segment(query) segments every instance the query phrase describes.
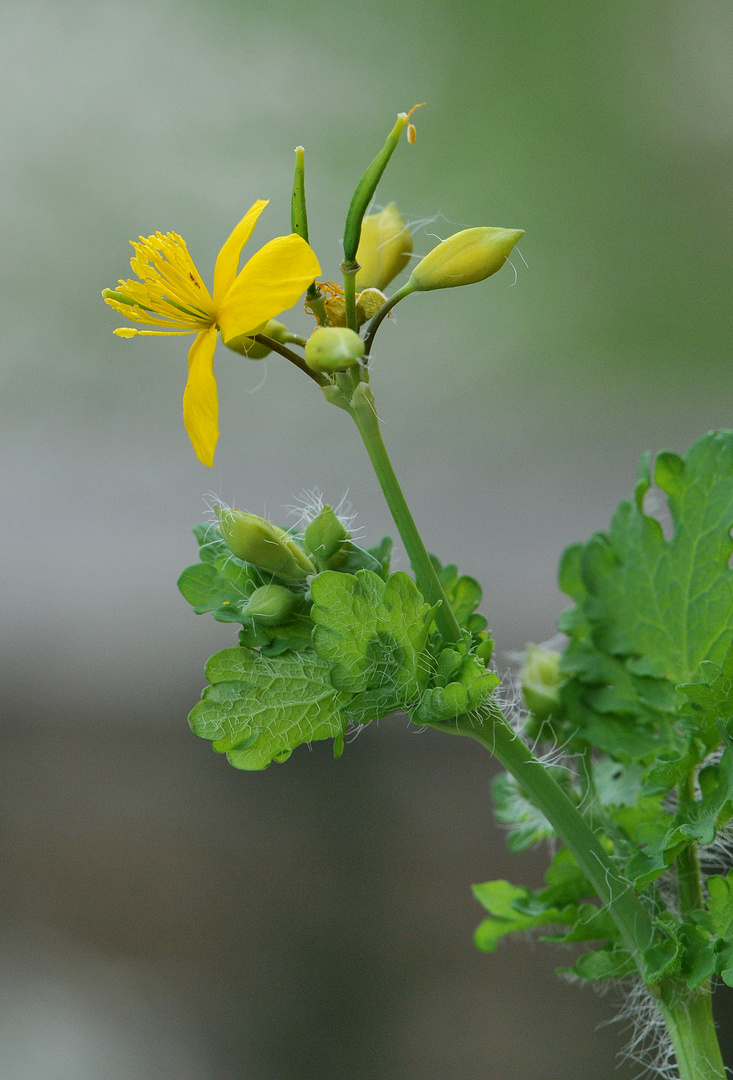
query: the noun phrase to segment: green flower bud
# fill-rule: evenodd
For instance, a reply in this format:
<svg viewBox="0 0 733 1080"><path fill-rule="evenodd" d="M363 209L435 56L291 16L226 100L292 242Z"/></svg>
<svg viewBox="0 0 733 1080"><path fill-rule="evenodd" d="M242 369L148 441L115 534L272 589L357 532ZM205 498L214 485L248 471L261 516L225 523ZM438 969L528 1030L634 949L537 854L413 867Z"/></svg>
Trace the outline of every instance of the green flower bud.
<svg viewBox="0 0 733 1080"><path fill-rule="evenodd" d="M563 680L559 667L560 653L529 644L521 675L521 688L525 703L535 718L540 721L544 721L554 713L556 714L560 705L559 688Z"/></svg>
<svg viewBox="0 0 733 1080"><path fill-rule="evenodd" d="M243 610L243 614L264 625L271 626L280 625L287 620L292 612L297 600L296 595L290 590L280 585L271 583L255 589L249 598Z"/></svg>
<svg viewBox="0 0 733 1080"><path fill-rule="evenodd" d="M326 562L339 552L343 543L350 539L350 535L331 507L326 504L321 511L308 525L305 531L304 538L305 547L312 556L321 562Z"/></svg>
<svg viewBox="0 0 733 1080"><path fill-rule="evenodd" d="M345 370L358 363L364 354L364 341L352 330L345 327L317 327L309 339L305 348L305 362L311 370L329 374Z"/></svg>
<svg viewBox="0 0 733 1080"><path fill-rule="evenodd" d="M261 570L291 582L302 582L308 576L316 573L316 569L305 553L289 534L261 517L238 510L218 507L216 511L222 536L232 554Z"/></svg>
<svg viewBox="0 0 733 1080"><path fill-rule="evenodd" d="M414 267L408 286L412 284L415 289L423 291L466 285L481 281L501 269L513 247L524 234L524 230L481 227L460 231L441 243Z"/></svg>
<svg viewBox="0 0 733 1080"><path fill-rule="evenodd" d="M356 258L361 267L356 276L356 289L361 290L372 287L382 291L407 265L413 248L412 237L399 212L395 203L391 203L379 213L366 216L362 222L361 233Z"/></svg>
<svg viewBox="0 0 733 1080"><path fill-rule="evenodd" d="M271 349L255 340L252 336L240 335L225 343L228 348L252 360L259 360L270 354ZM289 333L286 326L275 319L271 319L258 331L280 342L284 342L289 339Z"/></svg>

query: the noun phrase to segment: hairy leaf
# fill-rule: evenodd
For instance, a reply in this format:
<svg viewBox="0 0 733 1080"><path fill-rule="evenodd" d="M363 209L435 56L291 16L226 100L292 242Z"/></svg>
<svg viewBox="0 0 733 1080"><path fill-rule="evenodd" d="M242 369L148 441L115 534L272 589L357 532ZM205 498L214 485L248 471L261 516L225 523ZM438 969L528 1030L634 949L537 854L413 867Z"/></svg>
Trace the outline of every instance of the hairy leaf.
<svg viewBox="0 0 733 1080"><path fill-rule="evenodd" d="M362 570L353 575L326 570L312 580L311 589L313 600L312 617L315 624L313 642L316 653L331 666L330 676L334 687L355 694L371 689L391 688L399 700L406 704L427 680L427 664L422 663L432 611L415 584L407 574L400 572L391 575L386 582L372 571Z"/></svg>
<svg viewBox="0 0 733 1080"><path fill-rule="evenodd" d="M666 495L675 530L668 541L657 519L644 512L644 497L651 484L648 460L642 459L634 500L623 501L614 515L608 534L598 533L586 544L567 550L561 567L560 584L577 605L561 619L561 627L573 638L562 659L562 670L570 677L562 693L569 719L599 746L618 758L641 758L661 751L678 737L674 729L678 708L677 685L697 679L702 662L722 665L733 640L733 572L727 564L733 548L733 432L713 432L694 444L684 459L668 451L658 455L653 479Z"/></svg>
<svg viewBox="0 0 733 1080"><path fill-rule="evenodd" d="M226 753L231 764L238 768L250 770L264 769L272 761L284 761L296 747L304 743L341 735L346 721L340 709L349 703L352 695L336 691L329 678L329 665L313 652L301 653L288 652L274 658L267 658L249 648L239 647L224 650L212 656L207 665L206 674L212 684L204 690L201 701L190 714L189 720L193 733L211 741L216 752Z"/></svg>

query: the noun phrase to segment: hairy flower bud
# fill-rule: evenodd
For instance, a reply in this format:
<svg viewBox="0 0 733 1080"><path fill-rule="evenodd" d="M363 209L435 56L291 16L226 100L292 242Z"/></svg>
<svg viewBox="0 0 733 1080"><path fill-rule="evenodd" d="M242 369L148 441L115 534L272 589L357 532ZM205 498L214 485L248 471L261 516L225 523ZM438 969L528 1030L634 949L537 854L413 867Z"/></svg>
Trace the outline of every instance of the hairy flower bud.
<svg viewBox="0 0 733 1080"><path fill-rule="evenodd" d="M407 265L413 248L411 235L395 203L391 203L380 212L367 216L363 219L359 244L356 257L361 267L356 276L356 288L360 290L371 287L383 291L386 287Z"/></svg>
<svg viewBox="0 0 733 1080"><path fill-rule="evenodd" d="M424 291L466 285L481 281L501 269L513 247L524 234L524 230L478 227L458 232L442 242L414 267L410 280L416 290Z"/></svg>
<svg viewBox="0 0 733 1080"><path fill-rule="evenodd" d="M218 507L216 511L222 536L232 554L262 571L292 582L304 581L307 576L316 573L316 569L305 553L288 533L259 516L238 510Z"/></svg>
<svg viewBox="0 0 733 1080"><path fill-rule="evenodd" d="M525 703L535 718L540 721L544 721L557 711L560 703L559 689L562 679L559 667L560 653L529 644L521 673L521 688Z"/></svg>
<svg viewBox="0 0 733 1080"><path fill-rule="evenodd" d="M270 583L254 590L243 609L243 614L261 624L269 626L277 626L286 621L292 612L297 600L296 595L290 590L280 585Z"/></svg>
<svg viewBox="0 0 733 1080"><path fill-rule="evenodd" d="M348 531L330 506L326 504L320 512L308 525L305 531L304 538L305 547L312 556L321 562L325 562L338 553L343 543L351 537Z"/></svg>
<svg viewBox="0 0 733 1080"><path fill-rule="evenodd" d="M305 348L305 362L311 370L330 374L345 370L358 363L364 354L364 341L352 330L345 327L318 327L309 338Z"/></svg>
<svg viewBox="0 0 733 1080"><path fill-rule="evenodd" d="M262 359L271 353L271 349L257 341L252 336L240 335L224 343L228 348L252 360ZM288 331L284 324L272 318L264 326L260 328L259 332L279 341L285 342L288 338Z"/></svg>

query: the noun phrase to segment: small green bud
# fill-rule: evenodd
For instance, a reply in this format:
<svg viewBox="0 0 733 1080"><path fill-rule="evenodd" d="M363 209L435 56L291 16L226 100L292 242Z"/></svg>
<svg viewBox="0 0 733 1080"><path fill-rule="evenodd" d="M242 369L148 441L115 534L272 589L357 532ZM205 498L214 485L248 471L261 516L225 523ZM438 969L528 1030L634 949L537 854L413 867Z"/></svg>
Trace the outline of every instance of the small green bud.
<svg viewBox="0 0 733 1080"><path fill-rule="evenodd" d="M364 354L364 342L354 331L346 327L317 327L309 339L305 348L305 362L311 370L330 374L346 370L359 362Z"/></svg>
<svg viewBox="0 0 733 1080"><path fill-rule="evenodd" d="M366 216L362 222L361 233L356 258L361 267L356 276L356 289L374 288L383 291L389 284L407 265L413 248L412 237L395 203L391 203L379 213Z"/></svg>
<svg viewBox="0 0 733 1080"><path fill-rule="evenodd" d="M305 547L312 556L321 562L325 562L338 553L343 543L350 539L350 535L331 507L326 504L320 512L308 525L305 531L304 538Z"/></svg>
<svg viewBox="0 0 733 1080"><path fill-rule="evenodd" d="M232 554L262 571L292 582L304 581L307 576L316 573L316 569L305 553L289 534L261 517L238 510L218 507L216 511L222 536Z"/></svg>
<svg viewBox="0 0 733 1080"><path fill-rule="evenodd" d="M267 346L255 341L253 337L245 335L240 335L224 343L228 348L252 360L264 359L272 351ZM289 333L286 326L277 320L271 319L261 328L259 332L268 336L279 342L283 343L289 339Z"/></svg>
<svg viewBox="0 0 733 1080"><path fill-rule="evenodd" d="M526 706L537 720L543 722L554 713L556 714L560 704L559 688L563 680L559 667L560 653L529 644L521 675L521 688Z"/></svg>
<svg viewBox="0 0 733 1080"><path fill-rule="evenodd" d="M513 247L524 234L524 230L478 227L458 232L441 243L414 267L408 286L411 282L416 290L425 291L471 284L485 279L501 269Z"/></svg>
<svg viewBox="0 0 733 1080"><path fill-rule="evenodd" d="M249 598L243 610L243 614L264 625L269 626L281 625L291 614L296 603L297 597L292 591L280 585L272 583L256 588Z"/></svg>

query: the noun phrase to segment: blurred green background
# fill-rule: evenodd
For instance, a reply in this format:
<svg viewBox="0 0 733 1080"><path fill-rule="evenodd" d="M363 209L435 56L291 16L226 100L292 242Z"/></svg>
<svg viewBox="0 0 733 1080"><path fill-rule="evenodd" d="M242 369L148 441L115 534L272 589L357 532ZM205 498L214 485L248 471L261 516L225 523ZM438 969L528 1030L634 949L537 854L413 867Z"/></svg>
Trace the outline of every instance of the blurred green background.
<svg viewBox="0 0 733 1080"><path fill-rule="evenodd" d="M415 223L415 250L422 253L456 228L483 224L525 228L521 258L484 285L409 299L381 332L372 377L394 462L430 547L481 580L503 672L525 642L549 639L564 603L554 579L562 547L606 525L617 500L631 492L637 455L666 447L682 452L709 427L731 426L729 273L733 147L733 6L715 3L425 0L421 3L249 2L6 0L0 7L2 290L3 772L0 788L0 1073L14 1080L274 1080L281 1078L592 1080L638 1074L613 1056L622 1044L612 1001L556 980L557 955L520 941L487 958L474 951L470 934L481 916L469 883L503 876L538 884L544 855L509 858L489 807L490 760L476 747L413 731L399 718L368 729L335 764L325 743L259 775L239 774L190 735L184 718L202 690L204 658L234 640L233 630L193 616L174 588L178 572L196 557L190 526L204 516L206 493L277 519L309 489L334 503L347 494L366 542L390 530L380 493L345 415L328 409L315 388L274 358L258 365L217 350L222 435L213 472L196 461L180 419L187 341L116 338L99 290L128 275L129 239L158 230L182 233L206 281L221 243L255 198L271 198L255 240L288 232L293 147L306 146L311 238L327 278L337 274L343 217L355 182L399 112L422 100L416 146L401 145L379 191Z"/></svg>

